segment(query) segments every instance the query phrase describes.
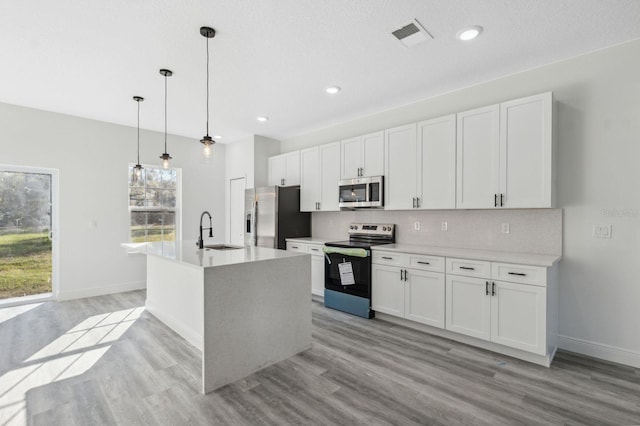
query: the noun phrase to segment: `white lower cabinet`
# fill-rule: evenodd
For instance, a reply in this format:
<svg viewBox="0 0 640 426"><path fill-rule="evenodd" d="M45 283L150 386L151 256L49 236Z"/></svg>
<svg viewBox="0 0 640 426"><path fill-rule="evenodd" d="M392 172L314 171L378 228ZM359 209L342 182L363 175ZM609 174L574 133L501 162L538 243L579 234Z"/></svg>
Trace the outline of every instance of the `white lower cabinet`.
<svg viewBox="0 0 640 426"><path fill-rule="evenodd" d="M546 268L498 263L491 263L491 275L488 271L486 277L465 276L448 273L446 280L446 329L452 331L506 346L538 354L545 355L547 347L547 340L546 336L547 320L546 310L547 302L546 275L540 275ZM526 284L494 280L496 272L501 276L513 274L514 280L527 281L528 275L535 276L534 284ZM447 271L455 270L456 265L465 264L464 259L447 259ZM469 275L478 274L478 267L473 270L467 269ZM466 273L459 266L455 273ZM465 261L470 264L475 261Z"/></svg>
<svg viewBox="0 0 640 426"><path fill-rule="evenodd" d="M312 255L311 264L311 290L313 295L324 296L325 261L324 254L322 250L323 246L322 244L308 244L308 252Z"/></svg>
<svg viewBox="0 0 640 426"><path fill-rule="evenodd" d="M491 319L490 315L491 305L491 300L486 294L486 290L489 286L489 282L484 279L451 275L447 274L446 281L446 329L455 332L486 340L490 340Z"/></svg>
<svg viewBox="0 0 640 426"><path fill-rule="evenodd" d="M495 294L491 299L491 341L507 346L544 355L546 350L546 288L537 286L497 281L492 281L491 284Z"/></svg>
<svg viewBox="0 0 640 426"><path fill-rule="evenodd" d="M324 296L324 281L325 269L324 261L323 244L319 243L302 243L295 241L287 241L287 250L291 251L307 253L311 254L311 294L319 296Z"/></svg>
<svg viewBox="0 0 640 426"><path fill-rule="evenodd" d="M372 308L376 311L404 318L443 329L445 322L444 313L445 282L443 273L405 267L411 264L411 258L406 255L387 255L379 253L374 257L374 261L388 262L385 264L372 263ZM397 263L401 266L390 266Z"/></svg>
<svg viewBox="0 0 640 426"><path fill-rule="evenodd" d="M534 266L435 256L403 252L374 250L372 256L372 307L377 312L442 329L443 336L549 366L557 347L557 287L554 267Z"/></svg>

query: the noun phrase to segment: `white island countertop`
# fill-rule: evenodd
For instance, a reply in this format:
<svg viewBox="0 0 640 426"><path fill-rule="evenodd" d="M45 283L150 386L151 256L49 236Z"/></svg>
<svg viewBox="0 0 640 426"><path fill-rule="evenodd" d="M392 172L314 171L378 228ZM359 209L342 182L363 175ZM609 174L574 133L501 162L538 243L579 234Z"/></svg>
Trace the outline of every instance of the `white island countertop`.
<svg viewBox="0 0 640 426"><path fill-rule="evenodd" d="M478 260L509 263L549 267L558 262L562 257L558 255L536 254L498 251L477 249L470 249L447 247L442 247L407 244L389 244L387 245L379 245L372 247L372 250L378 250L418 254L447 257L464 258Z"/></svg>
<svg viewBox="0 0 640 426"><path fill-rule="evenodd" d="M206 268L276 259L283 258L301 256L306 256L309 254L255 246L251 246L225 250L207 249L199 249L196 245L196 240L182 240L173 242L133 243L121 244L130 251L169 259L187 265L200 268Z"/></svg>

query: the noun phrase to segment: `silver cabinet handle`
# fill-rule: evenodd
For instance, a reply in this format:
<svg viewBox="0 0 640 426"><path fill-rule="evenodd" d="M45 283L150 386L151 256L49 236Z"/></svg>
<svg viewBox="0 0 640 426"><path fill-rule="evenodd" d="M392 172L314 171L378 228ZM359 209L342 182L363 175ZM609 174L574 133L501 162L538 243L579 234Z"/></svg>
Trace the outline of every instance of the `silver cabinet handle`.
<svg viewBox="0 0 640 426"><path fill-rule="evenodd" d="M382 259L390 260L394 259L392 257L382 256Z"/></svg>
<svg viewBox="0 0 640 426"><path fill-rule="evenodd" d="M526 277L526 274L525 273L509 272L507 273L510 275L514 275L519 276Z"/></svg>
<svg viewBox="0 0 640 426"><path fill-rule="evenodd" d="M297 249L300 247L296 246L292 246L293 249Z"/></svg>
<svg viewBox="0 0 640 426"><path fill-rule="evenodd" d="M316 248L312 248L309 250L314 251L318 251L320 250Z"/></svg>
<svg viewBox="0 0 640 426"><path fill-rule="evenodd" d="M416 207L419 208L420 208L420 198L418 197L416 197Z"/></svg>
<svg viewBox="0 0 640 426"><path fill-rule="evenodd" d="M474 270L476 269L472 267L460 266L459 269L468 270Z"/></svg>
<svg viewBox="0 0 640 426"><path fill-rule="evenodd" d="M416 262L419 264L430 265L430 262L418 261Z"/></svg>
<svg viewBox="0 0 640 426"><path fill-rule="evenodd" d="M412 198L413 208L416 208L416 198L414 197Z"/></svg>
<svg viewBox="0 0 640 426"><path fill-rule="evenodd" d="M495 296L496 294L496 289L495 282L492 282L492 296Z"/></svg>

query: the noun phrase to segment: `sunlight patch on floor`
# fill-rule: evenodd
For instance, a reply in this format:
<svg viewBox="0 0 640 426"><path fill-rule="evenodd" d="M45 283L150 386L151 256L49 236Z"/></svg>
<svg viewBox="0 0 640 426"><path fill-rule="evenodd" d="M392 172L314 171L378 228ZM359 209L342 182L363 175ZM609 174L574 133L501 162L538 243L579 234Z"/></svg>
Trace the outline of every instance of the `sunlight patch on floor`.
<svg viewBox="0 0 640 426"><path fill-rule="evenodd" d="M40 306L43 303L33 303L35 304L30 304L8 307L0 309L0 324L11 319Z"/></svg>
<svg viewBox="0 0 640 426"><path fill-rule="evenodd" d="M28 425L26 401L27 392L33 389L62 380L78 376L88 371L109 349L112 343L118 340L142 314L144 307L138 307L89 317L46 346L24 361L25 366L8 371L0 379L0 425Z"/></svg>

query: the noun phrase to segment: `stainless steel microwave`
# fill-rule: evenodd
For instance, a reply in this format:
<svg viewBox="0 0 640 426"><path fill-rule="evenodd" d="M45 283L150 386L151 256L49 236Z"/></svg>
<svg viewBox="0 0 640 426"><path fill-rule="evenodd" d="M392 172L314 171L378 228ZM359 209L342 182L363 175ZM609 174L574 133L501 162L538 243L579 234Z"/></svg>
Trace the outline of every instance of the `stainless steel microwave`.
<svg viewBox="0 0 640 426"><path fill-rule="evenodd" d="M375 176L373 177L367 177L344 180L339 181L339 207L347 209L356 208L378 208L383 207L384 203L383 189L384 185L384 176Z"/></svg>

